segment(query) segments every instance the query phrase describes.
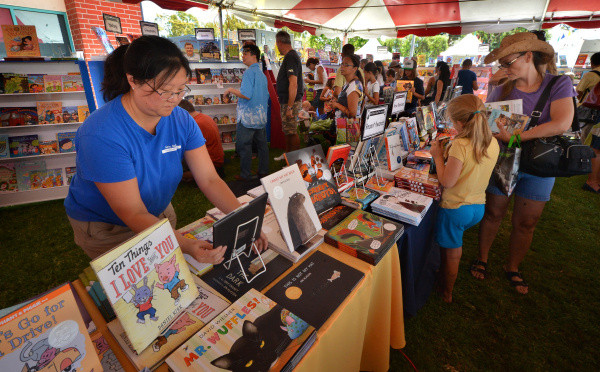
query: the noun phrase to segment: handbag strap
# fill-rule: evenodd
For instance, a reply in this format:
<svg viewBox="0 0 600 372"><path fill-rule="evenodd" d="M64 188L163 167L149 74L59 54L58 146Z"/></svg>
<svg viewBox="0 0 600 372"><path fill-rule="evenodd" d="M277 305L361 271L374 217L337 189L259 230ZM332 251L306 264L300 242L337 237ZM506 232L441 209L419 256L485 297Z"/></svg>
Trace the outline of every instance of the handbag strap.
<svg viewBox="0 0 600 372"><path fill-rule="evenodd" d="M529 128L537 126L543 110L549 98L552 88L560 76L554 76L545 88L537 102L534 109L530 115L530 119Z"/></svg>

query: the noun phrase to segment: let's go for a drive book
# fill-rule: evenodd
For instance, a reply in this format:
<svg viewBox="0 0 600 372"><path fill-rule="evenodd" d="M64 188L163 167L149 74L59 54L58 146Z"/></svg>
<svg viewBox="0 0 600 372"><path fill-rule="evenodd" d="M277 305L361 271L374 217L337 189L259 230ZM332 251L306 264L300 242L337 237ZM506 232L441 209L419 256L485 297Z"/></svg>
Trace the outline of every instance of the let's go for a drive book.
<svg viewBox="0 0 600 372"><path fill-rule="evenodd" d="M319 251L315 251L306 259L266 292L267 296L302 318L315 327L320 328L340 305L365 275L358 270L341 262L330 256Z"/></svg>
<svg viewBox="0 0 600 372"><path fill-rule="evenodd" d="M134 349L140 353L156 339L199 294L168 219L163 219L124 243L91 262L92 267L96 273L103 288Z"/></svg>
<svg viewBox="0 0 600 372"><path fill-rule="evenodd" d="M87 327L70 284L67 283L48 292L23 306L18 308L0 319L0 371L38 371L42 372L83 371L99 371L103 370L88 333Z"/></svg>
<svg viewBox="0 0 600 372"><path fill-rule="evenodd" d="M167 358L167 363L174 372L189 371L221 371L225 370L238 371L287 371L293 368L314 342L316 335L315 329L305 321L259 292L251 289L181 346Z"/></svg>

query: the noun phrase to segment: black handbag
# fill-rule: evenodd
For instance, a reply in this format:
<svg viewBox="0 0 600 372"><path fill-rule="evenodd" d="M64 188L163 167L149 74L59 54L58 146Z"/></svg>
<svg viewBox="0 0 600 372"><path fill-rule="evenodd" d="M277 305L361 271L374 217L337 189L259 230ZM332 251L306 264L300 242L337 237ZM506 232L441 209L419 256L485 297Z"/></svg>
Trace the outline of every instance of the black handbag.
<svg viewBox="0 0 600 372"><path fill-rule="evenodd" d="M558 135L553 137L539 138L522 143L522 151L520 167L520 171L537 176L544 177L568 177L576 175L582 175L591 173L591 161L596 155L589 146L582 145L579 139L564 135ZM555 76L549 83L540 97L531 116L529 128L535 127L538 123L539 118L544 107L549 97L551 89L560 76Z"/></svg>

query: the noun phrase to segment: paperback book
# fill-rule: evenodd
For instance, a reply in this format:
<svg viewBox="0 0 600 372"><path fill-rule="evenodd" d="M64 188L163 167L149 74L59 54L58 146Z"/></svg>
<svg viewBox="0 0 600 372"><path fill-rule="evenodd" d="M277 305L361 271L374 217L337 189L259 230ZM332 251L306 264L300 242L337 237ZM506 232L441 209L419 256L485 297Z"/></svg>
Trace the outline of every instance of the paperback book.
<svg viewBox="0 0 600 372"><path fill-rule="evenodd" d="M381 195L378 191L371 190L360 187L354 187L341 193L342 200L342 204L343 204L360 209L365 209L376 199Z"/></svg>
<svg viewBox="0 0 600 372"><path fill-rule="evenodd" d="M365 185L366 188L377 191L383 193L387 193L394 186L394 182L384 178L377 175L372 176Z"/></svg>
<svg viewBox="0 0 600 372"><path fill-rule="evenodd" d="M77 106L78 114L78 119L81 123L82 122L90 115L89 108L87 105L80 105L82 106Z"/></svg>
<svg viewBox="0 0 600 372"><path fill-rule="evenodd" d="M59 152L61 153L76 152L75 144L75 140L76 132L58 132L57 135L58 144L59 148Z"/></svg>
<svg viewBox="0 0 600 372"><path fill-rule="evenodd" d="M518 114L500 110L498 109L492 109L489 115L488 120L489 125L492 132L497 133L499 132L498 124L503 125L506 130L512 135L514 133L520 133L526 129L529 121L529 117L525 115Z"/></svg>
<svg viewBox="0 0 600 372"><path fill-rule="evenodd" d="M65 170L67 185L70 185L73 177L76 173L76 167L66 167Z"/></svg>
<svg viewBox="0 0 600 372"><path fill-rule="evenodd" d="M42 74L28 74L28 92L31 93L42 93L45 91L44 80L44 75Z"/></svg>
<svg viewBox="0 0 600 372"><path fill-rule="evenodd" d="M512 100L492 102L485 102L485 106L488 111L490 111L494 109L498 109L502 111L514 113L519 114L523 113L523 99L518 99L516 100Z"/></svg>
<svg viewBox="0 0 600 372"><path fill-rule="evenodd" d="M71 74L67 75L61 75L62 85L62 91L69 92L84 91L84 88L81 75L79 74Z"/></svg>
<svg viewBox="0 0 600 372"><path fill-rule="evenodd" d="M78 106L63 106L62 109L62 118L64 123L74 123L79 122Z"/></svg>
<svg viewBox="0 0 600 372"><path fill-rule="evenodd" d="M404 229L402 225L379 216L361 210L357 210L349 216L325 235L325 242L339 249L372 265L376 265L396 242L403 233Z"/></svg>
<svg viewBox="0 0 600 372"><path fill-rule="evenodd" d="M211 69L207 68L202 68L200 69L195 69L196 80L197 84L211 84L212 82L212 78Z"/></svg>
<svg viewBox="0 0 600 372"><path fill-rule="evenodd" d="M319 251L315 251L305 260L274 285L265 295L299 316L317 329L321 327L364 277L363 273L356 269L339 261L328 255Z"/></svg>
<svg viewBox="0 0 600 372"><path fill-rule="evenodd" d="M36 107L4 107L0 109L0 127L14 126L37 125L38 123L38 116Z"/></svg>
<svg viewBox="0 0 600 372"><path fill-rule="evenodd" d="M0 159L3 158L8 158L10 157L9 150L9 144L8 135L4 135L0 134Z"/></svg>
<svg viewBox="0 0 600 372"><path fill-rule="evenodd" d="M8 163L2 162L4 163L0 163L0 193L14 192L18 191L17 177L14 163Z"/></svg>
<svg viewBox="0 0 600 372"><path fill-rule="evenodd" d="M56 140L41 140L39 141L39 145L40 153L43 154L53 154L58 153L58 144Z"/></svg>
<svg viewBox="0 0 600 372"><path fill-rule="evenodd" d="M346 165L351 149L351 145L346 144L329 147L327 155L327 163L332 173L339 192L342 192L354 185L354 179L348 176L347 173Z"/></svg>
<svg viewBox="0 0 600 372"><path fill-rule="evenodd" d="M373 202L371 206L374 212L413 225L418 226L432 204L433 199L429 197L407 190L393 187L393 189Z"/></svg>
<svg viewBox="0 0 600 372"><path fill-rule="evenodd" d="M193 277L188 268L171 226L167 219L163 219L129 240L91 262L92 267L96 273L116 314L128 336L135 351L141 353L157 337L162 334L186 307L190 305L198 295L198 290L193 284Z"/></svg>
<svg viewBox="0 0 600 372"><path fill-rule="evenodd" d="M94 349L100 361L100 363L104 372L123 372L125 371L111 348L106 340L100 331L98 329L89 335L94 346Z"/></svg>
<svg viewBox="0 0 600 372"><path fill-rule="evenodd" d="M51 124L62 123L62 102L58 101L43 101L37 102L37 111L39 124Z"/></svg>
<svg viewBox="0 0 600 372"><path fill-rule="evenodd" d="M10 157L20 157L38 155L40 154L39 145L38 135L26 135L22 136L17 136L9 137L9 145Z"/></svg>
<svg viewBox="0 0 600 372"><path fill-rule="evenodd" d="M28 77L26 74L4 73L2 74L3 82L4 94L28 93Z"/></svg>
<svg viewBox="0 0 600 372"><path fill-rule="evenodd" d="M44 82L45 92L54 93L58 92L62 92L62 75L44 75Z"/></svg>
<svg viewBox="0 0 600 372"><path fill-rule="evenodd" d="M170 355L167 359L167 363L174 372L189 371L220 371L224 369L236 371L251 367L252 371L291 371L314 342L316 335L315 329L302 319L256 290L251 289Z"/></svg>
<svg viewBox="0 0 600 372"><path fill-rule="evenodd" d="M40 49L35 26L31 25L8 25L4 24L1 26L7 57L19 58L36 57L40 57Z"/></svg>
<svg viewBox="0 0 600 372"><path fill-rule="evenodd" d="M46 170L46 164L44 160L29 160L27 161L21 161L17 162L15 166L17 181L18 190L22 191L31 190L31 175L33 172L44 171Z"/></svg>

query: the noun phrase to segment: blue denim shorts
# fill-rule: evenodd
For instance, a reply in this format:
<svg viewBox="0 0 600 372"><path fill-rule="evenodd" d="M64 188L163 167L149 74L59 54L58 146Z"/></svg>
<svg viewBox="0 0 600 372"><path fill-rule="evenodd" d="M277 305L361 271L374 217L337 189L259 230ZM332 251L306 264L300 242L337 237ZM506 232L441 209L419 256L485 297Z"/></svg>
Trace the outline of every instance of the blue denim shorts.
<svg viewBox="0 0 600 372"><path fill-rule="evenodd" d="M485 204L475 204L473 205L463 205L456 209L439 208L436 223L436 241L441 247L451 249L463 246L463 232L480 222L484 214L485 208Z"/></svg>
<svg viewBox="0 0 600 372"><path fill-rule="evenodd" d="M513 194L526 199L536 201L549 201L552 189L555 182L555 177L540 177L525 173L519 172L517 176L517 182ZM494 184L493 177L486 190L486 192L496 195L502 195L507 196Z"/></svg>

